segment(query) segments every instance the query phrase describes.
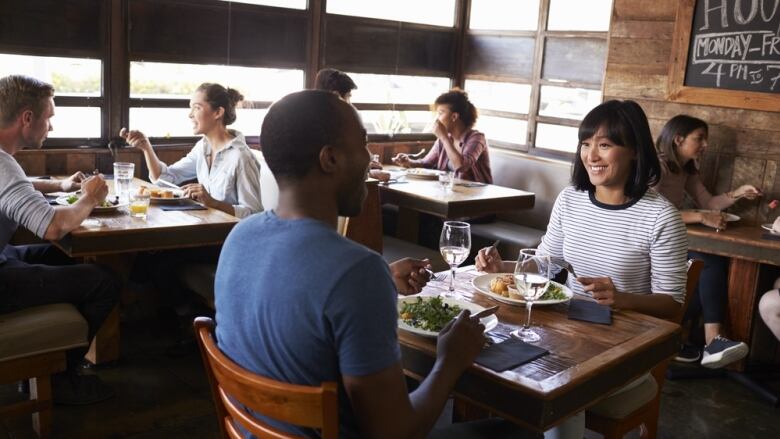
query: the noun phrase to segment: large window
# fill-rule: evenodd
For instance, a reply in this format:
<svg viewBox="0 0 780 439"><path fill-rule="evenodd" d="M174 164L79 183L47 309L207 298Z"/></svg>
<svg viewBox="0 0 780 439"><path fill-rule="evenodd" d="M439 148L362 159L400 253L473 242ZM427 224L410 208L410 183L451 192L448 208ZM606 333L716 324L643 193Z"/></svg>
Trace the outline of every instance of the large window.
<svg viewBox="0 0 780 439"><path fill-rule="evenodd" d="M303 70L240 67L230 66L158 63L137 61L130 64L130 126L143 131L149 136L166 138L192 136L192 126L188 118L190 97L200 84L208 82L216 83L238 90L245 98L237 111L237 121L229 127L240 131L246 136L258 136L265 112L270 103L292 92L303 89Z"/></svg>
<svg viewBox="0 0 780 439"><path fill-rule="evenodd" d="M327 0L327 13L392 20L416 23L444 26L453 26L455 17L455 0L395 0L391 1L381 0Z"/></svg>
<svg viewBox="0 0 780 439"><path fill-rule="evenodd" d="M74 138L94 139L101 137L102 81L102 61L95 59L53 57L7 54L0 54L0 77L15 74L26 75L52 84L55 89L55 115L52 121L53 130L48 136L53 139Z"/></svg>
<svg viewBox="0 0 780 439"><path fill-rule="evenodd" d="M612 0L534 0L522 2L507 0L472 0L465 56L465 88L482 113L477 125L495 145L532 152L545 150L557 153L573 153L577 145L577 126L588 111L601 102L602 81L606 58L607 36Z"/></svg>

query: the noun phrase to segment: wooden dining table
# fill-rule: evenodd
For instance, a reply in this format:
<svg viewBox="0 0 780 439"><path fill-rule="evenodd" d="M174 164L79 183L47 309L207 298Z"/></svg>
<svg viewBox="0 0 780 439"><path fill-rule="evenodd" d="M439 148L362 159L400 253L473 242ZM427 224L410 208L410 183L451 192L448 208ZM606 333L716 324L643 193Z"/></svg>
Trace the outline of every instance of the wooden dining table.
<svg viewBox="0 0 780 439"><path fill-rule="evenodd" d="M614 309L612 325L603 325L567 319L568 303L545 306L534 306L532 310L532 324L542 339L534 344L549 350L549 354L510 370L497 372L475 363L459 379L454 390L456 396L499 416L536 431L545 431L577 413L588 408L614 391L646 373L656 365L676 353L679 347L680 325L639 313ZM461 268L455 278L457 298L485 306L501 305L496 315L500 324L490 332L506 335L523 325L526 315L526 308L497 302L477 292L470 281L480 274L472 266ZM430 372L436 358L436 339L399 330L403 367L408 376L420 380ZM420 295L426 296L448 292L449 279L429 282Z"/></svg>
<svg viewBox="0 0 780 439"><path fill-rule="evenodd" d="M70 257L81 257L93 262L109 266L112 270L125 277L129 273L135 253L142 251L164 250L217 245L221 244L240 219L216 209L177 211L164 211L161 204L150 204L146 219L131 217L127 207L120 207L114 211L103 213L93 212L80 226L53 244ZM119 312L117 308L106 320L96 335L89 352L88 357L94 364L117 360L119 356ZM134 191L141 185L152 187L151 183L135 178L132 184ZM113 180L106 180L112 197L114 192ZM190 200L182 200L178 203L195 203Z"/></svg>
<svg viewBox="0 0 780 439"><path fill-rule="evenodd" d="M411 242L417 242L419 214L424 213L436 216L446 220L481 217L517 209L529 209L534 206L535 194L531 192L490 184L477 183L456 178L451 190L447 190L435 179L407 175L397 180L379 185L382 202L397 205L399 209L398 220L398 237ZM403 172L403 167L387 166L384 168L394 174Z"/></svg>

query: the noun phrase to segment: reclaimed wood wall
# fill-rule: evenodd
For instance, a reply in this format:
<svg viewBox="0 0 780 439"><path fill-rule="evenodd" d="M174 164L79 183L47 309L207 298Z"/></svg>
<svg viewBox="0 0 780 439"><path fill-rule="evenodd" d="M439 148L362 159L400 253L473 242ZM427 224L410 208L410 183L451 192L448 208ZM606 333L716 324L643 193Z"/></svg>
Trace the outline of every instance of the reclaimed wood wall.
<svg viewBox="0 0 780 439"><path fill-rule="evenodd" d="M604 99L631 99L637 101L647 113L654 136L658 135L666 121L677 114L688 114L705 120L710 124L709 146L702 163L702 175L704 182L712 192L721 193L744 184L751 184L760 188L766 195L759 201L741 200L729 210L752 223L764 223L773 221L780 210L770 211L767 204L773 199L780 199L780 173L777 166L780 161L780 108L775 112L675 103L666 99L674 27L678 4L678 0L614 0L613 14L609 40L608 57L604 83Z"/></svg>

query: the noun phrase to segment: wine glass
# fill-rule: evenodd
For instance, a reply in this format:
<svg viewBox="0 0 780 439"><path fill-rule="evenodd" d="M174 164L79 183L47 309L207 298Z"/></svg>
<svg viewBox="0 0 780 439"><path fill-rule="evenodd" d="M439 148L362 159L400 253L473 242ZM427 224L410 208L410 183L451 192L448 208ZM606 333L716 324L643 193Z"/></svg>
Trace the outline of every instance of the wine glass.
<svg viewBox="0 0 780 439"><path fill-rule="evenodd" d="M538 254L536 249L521 249L514 272L515 283L518 291L525 299L527 312L527 318L526 323L521 330L512 331L511 335L529 343L535 342L541 339L540 335L531 329L531 313L533 302L543 295L548 285L550 277L550 257L546 255L542 255Z"/></svg>
<svg viewBox="0 0 780 439"><path fill-rule="evenodd" d="M471 245L471 241L470 224L458 221L445 221L443 227L440 239L440 251L445 261L451 267L451 274L449 290L450 294L444 294L450 297L455 290L454 285L455 271L458 266L463 263L470 253Z"/></svg>

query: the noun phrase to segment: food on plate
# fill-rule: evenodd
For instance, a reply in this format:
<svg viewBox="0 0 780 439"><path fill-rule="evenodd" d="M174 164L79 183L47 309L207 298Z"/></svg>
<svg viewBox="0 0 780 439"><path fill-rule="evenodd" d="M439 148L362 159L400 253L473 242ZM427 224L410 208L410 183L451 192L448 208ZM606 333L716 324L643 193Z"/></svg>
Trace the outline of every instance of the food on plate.
<svg viewBox="0 0 780 439"><path fill-rule="evenodd" d="M406 301L398 315L405 323L418 329L437 332L441 330L445 325L459 314L461 310L460 306L444 303L440 297L436 297L426 298L418 297L416 301Z"/></svg>
<svg viewBox="0 0 780 439"><path fill-rule="evenodd" d="M568 297L563 290L563 288L559 284L552 282L548 282L547 288L544 293L539 300L564 300L568 299Z"/></svg>
<svg viewBox="0 0 780 439"><path fill-rule="evenodd" d="M510 287L516 291L515 287L515 283L513 275L507 275L500 275L491 280L489 285L490 291L496 294L500 295L504 297L510 297L509 291Z"/></svg>
<svg viewBox="0 0 780 439"><path fill-rule="evenodd" d="M171 199L180 198L180 195L176 193L170 189L166 189L151 187L143 186L143 185L139 187L139 194L143 194L145 192L149 192L151 198L166 199Z"/></svg>
<svg viewBox="0 0 780 439"><path fill-rule="evenodd" d="M492 279L489 286L491 292L508 298L519 300L523 300L523 296L516 286L514 276L509 274L502 275L499 275ZM552 282L548 282L545 292L543 294L538 300L566 300L568 297L559 284Z"/></svg>
<svg viewBox="0 0 780 439"><path fill-rule="evenodd" d="M112 201L106 200L101 201L103 202L98 203L97 207L107 208L116 206L119 202L116 196ZM71 194L66 198L67 204L73 204L78 201L80 195L76 194Z"/></svg>

